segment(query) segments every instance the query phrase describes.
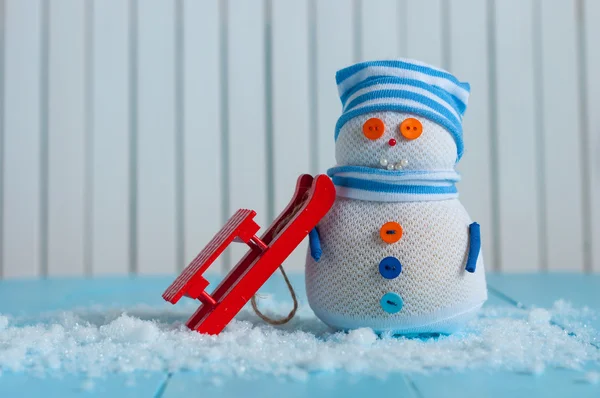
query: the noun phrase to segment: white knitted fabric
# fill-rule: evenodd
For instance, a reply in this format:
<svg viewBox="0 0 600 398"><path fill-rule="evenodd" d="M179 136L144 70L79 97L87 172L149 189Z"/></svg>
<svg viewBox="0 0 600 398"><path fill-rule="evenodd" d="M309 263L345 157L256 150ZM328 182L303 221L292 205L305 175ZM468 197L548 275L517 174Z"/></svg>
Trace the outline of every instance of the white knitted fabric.
<svg viewBox="0 0 600 398"><path fill-rule="evenodd" d="M459 200L393 203L360 201L338 197L334 205L318 226L323 254L318 263L308 253L306 269L306 286L309 303L317 316L332 327L343 329L370 327L377 331L391 331L397 333L452 333L472 317L487 298L487 294L482 254L478 259L476 272L472 274L465 271L468 249L468 228L471 220ZM395 256L403 265L401 274L395 279L385 279L379 272L378 263L386 256ZM379 235L380 226L389 221L396 221L404 228L402 237L397 243L389 244L382 241ZM404 302L402 310L394 315L386 312L380 307L380 299L387 291L400 294Z"/></svg>
<svg viewBox="0 0 600 398"><path fill-rule="evenodd" d="M393 112L372 112L361 115L350 120L342 127L335 145L337 166L347 165L362 166L381 168L379 161L383 155L391 163L396 163L404 159L409 161L405 169L410 170L453 170L456 162L457 147L453 138L443 127L423 117L405 113ZM423 133L418 139L408 140L403 137L399 130L400 123L408 118L415 118L423 124ZM385 126L385 134L377 140L370 140L364 136L362 129L364 122L373 117L381 119ZM397 144L391 147L388 143L391 138L396 139Z"/></svg>

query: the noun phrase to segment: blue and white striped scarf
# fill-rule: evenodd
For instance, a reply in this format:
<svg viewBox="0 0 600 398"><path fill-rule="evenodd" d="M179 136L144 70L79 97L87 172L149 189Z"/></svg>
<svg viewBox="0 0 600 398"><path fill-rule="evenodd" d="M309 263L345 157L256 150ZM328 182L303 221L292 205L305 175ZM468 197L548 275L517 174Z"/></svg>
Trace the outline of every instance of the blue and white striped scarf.
<svg viewBox="0 0 600 398"><path fill-rule="evenodd" d="M360 200L382 202L403 202L443 200L457 198L458 192L455 183L460 180L460 176L455 170L433 171L388 170L357 166L338 166L328 170L327 174L332 178L338 196L348 198Z"/></svg>

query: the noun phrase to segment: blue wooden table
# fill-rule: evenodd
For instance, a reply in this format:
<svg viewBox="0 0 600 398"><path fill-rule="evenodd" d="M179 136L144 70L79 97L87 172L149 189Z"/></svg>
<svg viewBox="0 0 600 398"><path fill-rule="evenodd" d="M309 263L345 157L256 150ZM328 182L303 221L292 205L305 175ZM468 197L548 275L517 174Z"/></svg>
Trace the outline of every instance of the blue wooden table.
<svg viewBox="0 0 600 398"><path fill-rule="evenodd" d="M170 374L165 371L139 375L133 384L127 375L115 374L89 382L81 375L39 378L25 373L0 372L0 397L32 397L109 396L114 398L125 397L239 397L244 396L277 397L364 396L375 397L396 396L419 397L549 397L553 396L600 397L600 384L581 382L581 374L569 370L547 369L544 373L537 375L506 372L472 371L461 373L439 372L428 375L406 373L393 375L384 379L368 376L360 376L339 372L311 374L304 382L265 376L249 378L224 377L219 383L213 383L200 373L186 371ZM118 304L124 306L143 303L149 305L163 305L161 293L174 277L133 277L127 278L69 279L18 281L0 281L0 314L36 316L45 312L97 305ZM569 274L498 275L488 275L490 291L489 305L512 307L535 306L550 307L557 299L562 298L579 307L587 306L600 312L600 275L589 276ZM261 291L273 294L276 299L289 300L284 283L276 276L270 279ZM304 293L302 276L296 274L292 281L298 288L301 300ZM589 323L600 331L600 320L594 319ZM600 363L588 364L590 371L598 371Z"/></svg>

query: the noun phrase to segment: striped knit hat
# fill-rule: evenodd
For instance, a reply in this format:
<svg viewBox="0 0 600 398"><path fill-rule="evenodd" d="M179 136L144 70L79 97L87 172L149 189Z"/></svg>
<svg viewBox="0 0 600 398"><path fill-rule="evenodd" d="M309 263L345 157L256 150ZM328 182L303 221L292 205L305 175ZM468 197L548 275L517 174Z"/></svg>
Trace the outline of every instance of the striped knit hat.
<svg viewBox="0 0 600 398"><path fill-rule="evenodd" d="M336 141L342 127L348 120L365 113L380 111L392 111L412 113L429 119L447 129L453 137L457 146L457 161L462 157L464 147L462 135L462 121L469 97L470 85L459 80L448 72L414 60L401 59L363 62L340 70L336 74L336 81L343 108L342 114L336 123L335 134Z"/></svg>

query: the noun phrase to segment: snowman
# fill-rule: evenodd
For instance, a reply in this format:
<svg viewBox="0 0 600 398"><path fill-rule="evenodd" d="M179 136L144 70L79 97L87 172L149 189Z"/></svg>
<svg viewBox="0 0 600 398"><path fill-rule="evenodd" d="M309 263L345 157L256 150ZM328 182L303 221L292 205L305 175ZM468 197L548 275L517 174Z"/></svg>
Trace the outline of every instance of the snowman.
<svg viewBox="0 0 600 398"><path fill-rule="evenodd" d="M417 61L402 59L358 63L337 72L336 79L343 108L335 128L336 166L327 171L336 188L336 200L332 208L309 235L310 244L306 266L306 287L309 304L319 318L331 327L344 330L369 326L375 331L397 334L450 334L459 329L476 314L487 298L483 259L480 250L479 224L473 222L459 200L455 184L460 178L454 167L463 154L462 118L467 105L470 86L445 71Z"/></svg>

